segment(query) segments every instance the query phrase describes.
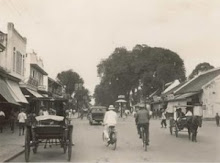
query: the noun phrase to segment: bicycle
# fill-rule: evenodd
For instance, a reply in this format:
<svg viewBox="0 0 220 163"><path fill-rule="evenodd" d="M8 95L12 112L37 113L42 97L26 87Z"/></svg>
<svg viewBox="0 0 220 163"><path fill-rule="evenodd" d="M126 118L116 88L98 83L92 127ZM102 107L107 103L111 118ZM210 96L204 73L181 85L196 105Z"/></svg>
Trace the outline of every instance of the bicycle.
<svg viewBox="0 0 220 163"><path fill-rule="evenodd" d="M145 151L147 151L148 140L147 137L145 129L145 127L143 126L140 127L140 132L142 140L143 146Z"/></svg>
<svg viewBox="0 0 220 163"><path fill-rule="evenodd" d="M115 126L109 126L109 132L108 130L110 140L107 145L108 146L111 144L113 146L113 150L115 150L117 145L117 135L116 131ZM104 135L104 131L103 133L103 141L106 141L106 139Z"/></svg>

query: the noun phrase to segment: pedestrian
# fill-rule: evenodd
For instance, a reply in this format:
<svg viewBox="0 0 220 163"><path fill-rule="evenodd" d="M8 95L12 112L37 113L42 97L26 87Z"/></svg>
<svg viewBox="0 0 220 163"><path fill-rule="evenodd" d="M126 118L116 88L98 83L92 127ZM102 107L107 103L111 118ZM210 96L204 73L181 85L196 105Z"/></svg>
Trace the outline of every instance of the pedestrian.
<svg viewBox="0 0 220 163"><path fill-rule="evenodd" d="M216 121L216 125L219 127L220 116L219 116L217 112L215 117Z"/></svg>
<svg viewBox="0 0 220 163"><path fill-rule="evenodd" d="M12 133L14 133L14 129L16 121L16 117L17 117L15 112L14 109L12 109L10 115L10 128Z"/></svg>
<svg viewBox="0 0 220 163"><path fill-rule="evenodd" d="M22 108L20 113L18 115L19 129L19 136L21 136L21 132L22 130L22 135L24 135L25 125L25 123L27 119L26 113L25 113L23 108Z"/></svg>
<svg viewBox="0 0 220 163"><path fill-rule="evenodd" d="M0 133L3 133L3 127L5 118L5 114L0 108Z"/></svg>
<svg viewBox="0 0 220 163"><path fill-rule="evenodd" d="M165 127L165 129L167 125L166 122L166 114L165 110L162 111L161 124L161 128Z"/></svg>

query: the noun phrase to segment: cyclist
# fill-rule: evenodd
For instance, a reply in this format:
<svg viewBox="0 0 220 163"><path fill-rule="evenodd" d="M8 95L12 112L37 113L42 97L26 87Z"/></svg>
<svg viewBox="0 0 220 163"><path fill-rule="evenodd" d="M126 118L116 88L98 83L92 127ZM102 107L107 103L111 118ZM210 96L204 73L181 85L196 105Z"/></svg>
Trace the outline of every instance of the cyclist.
<svg viewBox="0 0 220 163"><path fill-rule="evenodd" d="M108 130L109 132L109 126L115 126L117 123L117 113L114 111L115 109L113 105L110 105L107 112L105 114L103 122L104 128L104 135L108 142L109 144L110 140L109 135Z"/></svg>
<svg viewBox="0 0 220 163"><path fill-rule="evenodd" d="M140 104L139 107L139 109L136 115L135 120L136 123L139 136L139 138L143 138L141 137L140 128L143 127L144 127L146 133L147 139L147 145L149 145L149 125L150 117L150 113L147 108L146 110L145 108L145 104Z"/></svg>

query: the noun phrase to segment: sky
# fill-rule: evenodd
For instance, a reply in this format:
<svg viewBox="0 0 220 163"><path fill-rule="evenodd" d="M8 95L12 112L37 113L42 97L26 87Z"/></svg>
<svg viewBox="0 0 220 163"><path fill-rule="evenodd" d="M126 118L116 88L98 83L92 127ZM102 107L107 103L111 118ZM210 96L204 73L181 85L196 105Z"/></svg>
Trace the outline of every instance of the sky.
<svg viewBox="0 0 220 163"><path fill-rule="evenodd" d="M116 47L126 47L129 51L137 44L145 44L152 47L162 47L175 52L184 60L187 77L198 63L207 62L216 67L220 67L220 58L219 54L220 50L220 9L220 1L218 0L156 0L0 0L0 30L6 32L8 22L13 22L16 28L22 36L27 37L27 51L34 51L44 60L44 67L50 77L55 78L58 73L62 71L72 69L80 75L85 80L85 87L89 89L92 94L95 87L100 81L97 75L97 66L102 59L106 59L113 52Z"/></svg>

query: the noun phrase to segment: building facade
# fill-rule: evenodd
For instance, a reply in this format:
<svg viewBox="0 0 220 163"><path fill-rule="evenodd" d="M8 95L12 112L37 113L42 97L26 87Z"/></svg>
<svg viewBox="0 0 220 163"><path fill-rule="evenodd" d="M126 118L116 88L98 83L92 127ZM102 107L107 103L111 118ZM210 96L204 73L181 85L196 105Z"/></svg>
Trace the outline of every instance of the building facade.
<svg viewBox="0 0 220 163"><path fill-rule="evenodd" d="M24 79L20 84L21 89L22 87L22 91L28 99L29 101L34 97L41 97L48 96L48 75L46 71L44 69L43 61L42 59L38 57L37 53L33 52L31 53L27 53L25 56L25 64Z"/></svg>
<svg viewBox="0 0 220 163"><path fill-rule="evenodd" d="M211 118L215 117L216 113L219 113L220 115L220 76L218 76L218 77L211 81L202 87L203 91L201 98L202 103L203 101L204 109L203 114L205 118Z"/></svg>
<svg viewBox="0 0 220 163"><path fill-rule="evenodd" d="M22 93L19 86L19 82L24 79L24 68L26 49L26 45L27 41L25 37L21 36L21 35L15 28L13 23L8 23L7 29L7 33L0 32L0 106L6 113L6 115L7 119L9 115L12 108L16 108L17 109L23 107L25 107L28 103L26 99Z"/></svg>

